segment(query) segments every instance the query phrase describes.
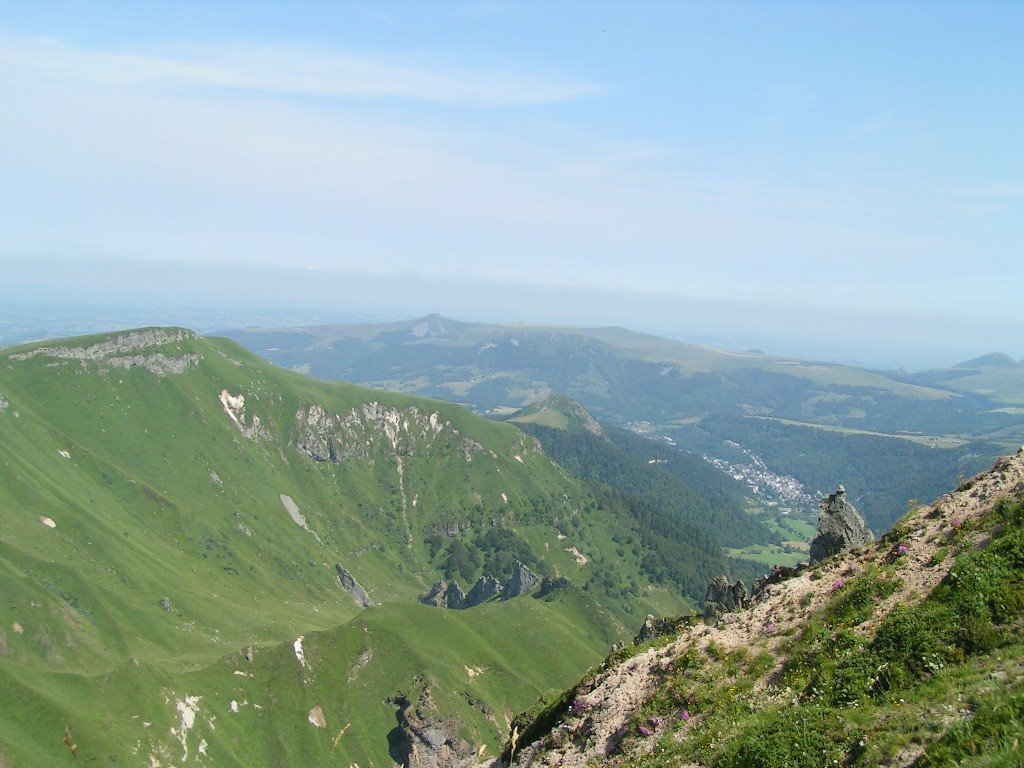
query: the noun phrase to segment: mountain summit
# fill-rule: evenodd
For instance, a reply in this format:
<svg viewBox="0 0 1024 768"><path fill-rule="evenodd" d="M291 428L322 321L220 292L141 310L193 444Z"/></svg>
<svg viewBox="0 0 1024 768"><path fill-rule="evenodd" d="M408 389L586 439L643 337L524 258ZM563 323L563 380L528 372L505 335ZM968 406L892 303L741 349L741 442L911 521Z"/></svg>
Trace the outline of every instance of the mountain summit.
<svg viewBox="0 0 1024 768"><path fill-rule="evenodd" d="M567 431L585 430L593 435L600 437L604 435L604 428L582 405L568 397L556 393L530 404L507 417L506 421L519 424L537 424Z"/></svg>

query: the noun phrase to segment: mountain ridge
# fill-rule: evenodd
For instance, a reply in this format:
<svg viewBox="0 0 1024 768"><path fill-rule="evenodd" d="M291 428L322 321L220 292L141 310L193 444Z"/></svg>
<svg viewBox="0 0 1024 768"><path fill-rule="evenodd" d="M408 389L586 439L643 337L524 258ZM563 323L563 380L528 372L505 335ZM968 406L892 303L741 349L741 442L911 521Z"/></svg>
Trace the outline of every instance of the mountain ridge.
<svg viewBox="0 0 1024 768"><path fill-rule="evenodd" d="M556 392L578 401L601 422L669 439L686 450L738 467L730 473L744 475L743 465L764 466L775 477L792 478L803 486L801 492L783 500L767 492L768 485L754 483L762 503L789 507L844 483L873 528L884 529L895 520L895 511L909 498L926 498L941 492L957 474L972 474L1024 439L1020 369L1012 368L950 369L919 373L893 372L748 353L724 352L614 328L597 329L472 323L442 338L416 339L411 330L422 319L401 324L346 326L280 332L227 332L231 337L269 360L317 377L358 381L397 391L413 392L461 403L480 413L501 417ZM902 465L908 453L922 470L894 485L891 468ZM799 511L813 515L813 505Z"/></svg>
<svg viewBox="0 0 1024 768"><path fill-rule="evenodd" d="M775 579L751 600L751 606L708 625L690 619L677 630L613 656L575 686L517 719L519 738L507 742L503 759L488 766L630 766L637 768L678 765L761 768L831 764L913 766L1018 764L1024 699L1024 647L1018 631L1024 614L1024 588L1013 568L1024 556L1024 447L930 505L914 508L883 541Z"/></svg>

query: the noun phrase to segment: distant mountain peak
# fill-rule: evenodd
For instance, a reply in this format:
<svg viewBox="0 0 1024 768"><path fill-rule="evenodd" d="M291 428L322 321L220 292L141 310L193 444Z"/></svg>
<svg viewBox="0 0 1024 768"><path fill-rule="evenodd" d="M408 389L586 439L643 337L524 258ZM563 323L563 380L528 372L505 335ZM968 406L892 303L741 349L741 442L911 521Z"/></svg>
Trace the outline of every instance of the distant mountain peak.
<svg viewBox="0 0 1024 768"><path fill-rule="evenodd" d="M953 368L990 368L994 367L1003 368L1010 368L1015 367L1018 363L1008 355L1001 353L990 353L976 358L959 363L953 366Z"/></svg>
<svg viewBox="0 0 1024 768"><path fill-rule="evenodd" d="M604 430L600 423L578 402L562 394L552 393L543 399L533 402L510 416L507 420L516 423L534 423L568 431L584 430L600 437L604 437Z"/></svg>
<svg viewBox="0 0 1024 768"><path fill-rule="evenodd" d="M417 338L442 337L458 331L464 324L445 317L437 313L432 313L426 316L410 322L412 335Z"/></svg>

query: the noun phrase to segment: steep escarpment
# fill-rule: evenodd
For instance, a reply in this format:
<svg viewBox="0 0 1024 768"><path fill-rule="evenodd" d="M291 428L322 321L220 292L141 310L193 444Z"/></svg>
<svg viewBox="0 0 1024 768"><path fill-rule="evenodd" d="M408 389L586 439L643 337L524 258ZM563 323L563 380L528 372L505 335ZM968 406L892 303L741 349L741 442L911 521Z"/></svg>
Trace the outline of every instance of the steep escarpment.
<svg viewBox="0 0 1024 768"><path fill-rule="evenodd" d="M342 414L329 414L322 406L315 404L298 410L295 415L297 435L292 444L299 450L315 460L337 462L344 458L363 458L386 451L393 455L411 455L460 451L469 460L476 454L485 452L484 446L476 440L460 435L459 430L437 412L423 413L415 405L402 409L372 401Z"/></svg>
<svg viewBox="0 0 1024 768"><path fill-rule="evenodd" d="M91 363L101 368L114 368L129 369L137 366L157 375L182 374L203 359L199 352L181 352L180 342L197 338L194 332L182 329L149 328L111 336L87 345L37 346L24 352L16 352L9 355L10 360L21 361L36 357L50 358L56 360L77 361L83 365Z"/></svg>
<svg viewBox="0 0 1024 768"><path fill-rule="evenodd" d="M1024 448L931 505L914 508L882 541L825 559L761 590L750 602L708 624L692 618L683 629L614 654L594 674L516 723L515 739L506 745L504 760L516 766L756 766L889 765L1019 765L1024 714L1024 577Z"/></svg>

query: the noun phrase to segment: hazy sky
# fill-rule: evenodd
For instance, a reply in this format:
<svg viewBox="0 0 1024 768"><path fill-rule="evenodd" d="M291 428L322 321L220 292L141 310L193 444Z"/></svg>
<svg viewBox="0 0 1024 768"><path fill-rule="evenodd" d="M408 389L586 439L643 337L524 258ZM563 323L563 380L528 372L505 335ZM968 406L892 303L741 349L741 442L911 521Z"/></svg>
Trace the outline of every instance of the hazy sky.
<svg viewBox="0 0 1024 768"><path fill-rule="evenodd" d="M606 297L593 315L625 326L645 325L637 297L653 291L724 308L721 317L749 336L840 330L870 345L897 342L908 316L926 333L934 315L934 348L960 328L963 346L1024 356L1024 2L367 3L0 2L0 253L9 276L0 300L35 298L17 273L47 257L95 264L176 262L289 269L315 284L318 272L423 275L436 281L544 286L510 320L546 319L560 312L558 286ZM481 315L455 291L438 294L437 312ZM226 302L234 296L228 270L216 270ZM51 276L63 292L77 290L69 273ZM403 315L382 296L378 311Z"/></svg>

